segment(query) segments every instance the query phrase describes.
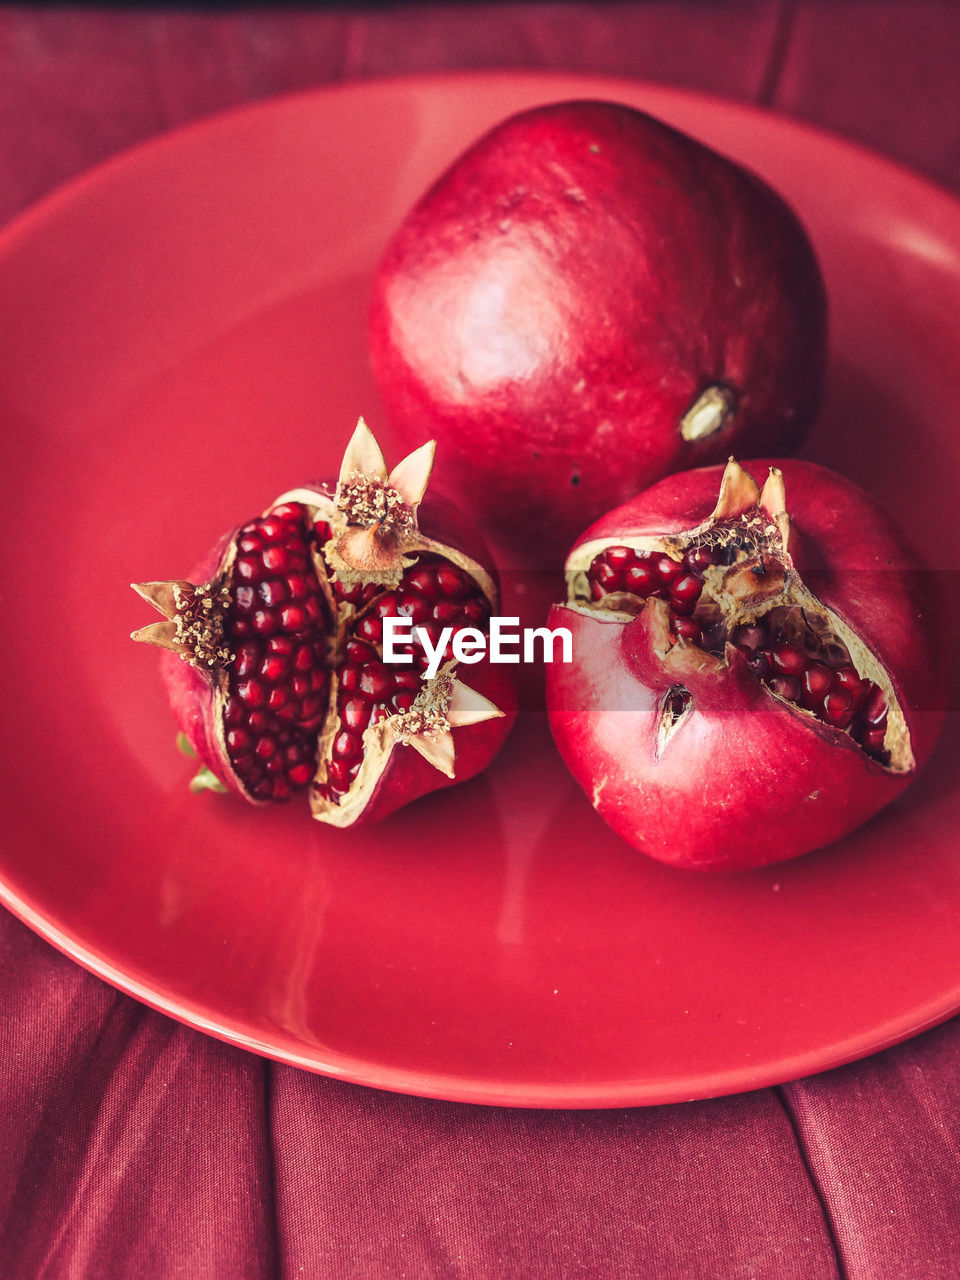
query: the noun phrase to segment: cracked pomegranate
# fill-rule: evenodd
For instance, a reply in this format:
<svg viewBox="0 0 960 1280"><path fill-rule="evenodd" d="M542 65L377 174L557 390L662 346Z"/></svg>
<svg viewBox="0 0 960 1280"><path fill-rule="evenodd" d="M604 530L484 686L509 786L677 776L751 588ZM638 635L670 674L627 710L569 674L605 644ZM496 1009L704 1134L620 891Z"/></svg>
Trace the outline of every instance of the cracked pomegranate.
<svg viewBox="0 0 960 1280"><path fill-rule="evenodd" d="M561 553L586 523L669 472L763 452L790 453L802 439L820 400L826 337L826 300L815 252L794 213L760 179L690 138L635 110L612 102L558 103L522 113L502 122L458 159L408 215L384 253L374 287L369 329L374 370L392 422L410 440L426 428L442 442L445 462L469 493L483 485L486 517L500 534Z"/></svg>
<svg viewBox="0 0 960 1280"><path fill-rule="evenodd" d="M550 626L565 625L573 632L574 664L547 668L548 707L554 737L567 764L601 816L632 845L665 862L688 868L735 870L776 862L827 844L852 830L901 793L931 750L942 719L941 639L918 560L866 494L833 472L800 461L738 464L732 460L726 465L672 475L596 523L578 542L566 560L567 599L551 613ZM752 477L767 475L761 489Z"/></svg>
<svg viewBox="0 0 960 1280"><path fill-rule="evenodd" d="M308 791L314 817L340 826L382 816L429 790L471 777L487 765L503 742L516 712L510 679L484 659L461 682L451 646L453 637L468 627L485 631L498 599L494 577L453 510L425 493L433 462L433 444L421 447L388 474L378 445L362 421L348 446L337 484L312 485L283 494L268 511L222 540L194 576L199 585L183 580L134 584L166 619L135 632L133 638L162 646L166 685L178 720L202 767L195 784L221 786L256 802L282 801ZM383 661L383 618L410 617L416 630L403 661ZM447 627L449 639L436 675L430 675L423 635L435 651Z"/></svg>

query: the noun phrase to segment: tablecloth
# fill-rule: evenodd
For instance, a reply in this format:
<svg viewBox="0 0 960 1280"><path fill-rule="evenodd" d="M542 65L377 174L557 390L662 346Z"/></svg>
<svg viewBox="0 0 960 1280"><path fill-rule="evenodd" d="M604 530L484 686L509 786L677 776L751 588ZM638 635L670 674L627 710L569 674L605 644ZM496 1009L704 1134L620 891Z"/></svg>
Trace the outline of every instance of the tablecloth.
<svg viewBox="0 0 960 1280"><path fill-rule="evenodd" d="M232 1048L147 1009L76 966L6 913L0 913L0 1276L5 1280L268 1280L278 1277L356 1278L633 1277L774 1280L948 1280L960 1274L960 1020L841 1070L749 1094L667 1107L567 1112L510 1110L404 1097L316 1076ZM65 179L134 142L233 104L318 84L411 71L485 67L547 68L607 72L710 90L826 125L960 189L960 9L953 0L653 0L649 3L414 5L265 8L0 6L0 221L7 220Z"/></svg>

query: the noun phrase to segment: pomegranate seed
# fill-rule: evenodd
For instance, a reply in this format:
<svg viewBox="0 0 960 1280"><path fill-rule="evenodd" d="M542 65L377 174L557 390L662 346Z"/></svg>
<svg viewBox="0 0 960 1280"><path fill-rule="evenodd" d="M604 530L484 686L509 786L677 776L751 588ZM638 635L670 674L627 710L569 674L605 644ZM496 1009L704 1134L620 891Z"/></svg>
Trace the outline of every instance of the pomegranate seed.
<svg viewBox="0 0 960 1280"><path fill-rule="evenodd" d="M228 729L226 736L226 742L231 755L238 755L250 749L253 741L250 734L241 728Z"/></svg>
<svg viewBox="0 0 960 1280"><path fill-rule="evenodd" d="M664 585L670 586L686 573L683 564L674 560L669 555L658 555L652 563L655 571Z"/></svg>
<svg viewBox="0 0 960 1280"><path fill-rule="evenodd" d="M769 688L775 693L782 697L791 701L797 701L801 695L801 687L800 682L795 676L775 676L769 682Z"/></svg>
<svg viewBox="0 0 960 1280"><path fill-rule="evenodd" d="M287 632L299 632L308 628L308 615L304 607L299 604L289 604L282 609L280 615L280 623Z"/></svg>
<svg viewBox="0 0 960 1280"><path fill-rule="evenodd" d="M401 590L397 597L397 616L410 618L413 625L424 625L430 620L431 614L430 602L422 596L412 591Z"/></svg>
<svg viewBox="0 0 960 1280"><path fill-rule="evenodd" d="M268 759L276 754L277 748L277 742L272 736L264 735L258 741L255 748L256 755L263 760Z"/></svg>
<svg viewBox="0 0 960 1280"><path fill-rule="evenodd" d="M465 593L470 584L463 573L454 566L446 565L441 565L436 572L436 584L440 592L451 598L459 598Z"/></svg>
<svg viewBox="0 0 960 1280"><path fill-rule="evenodd" d="M862 681L853 666L845 665L835 670L835 679L838 687L846 689L854 698L857 703L863 696L866 691L866 682Z"/></svg>
<svg viewBox="0 0 960 1280"><path fill-rule="evenodd" d="M383 701L391 694L395 686L392 672L380 663L370 663L363 671L360 678L360 691L375 701Z"/></svg>
<svg viewBox="0 0 960 1280"><path fill-rule="evenodd" d="M288 660L286 656L281 654L267 653L260 664L259 673L262 679L270 683L276 683L286 674L288 667Z"/></svg>
<svg viewBox="0 0 960 1280"><path fill-rule="evenodd" d="M690 602L694 603L699 599L702 589L702 580L699 575L691 574L685 574L674 581L670 587L670 595L675 601Z"/></svg>
<svg viewBox="0 0 960 1280"><path fill-rule="evenodd" d="M435 577L433 572L428 568L422 566L413 568L404 578L404 585L415 591L430 595L434 595L435 585Z"/></svg>
<svg viewBox="0 0 960 1280"><path fill-rule="evenodd" d="M689 617L677 616L672 619L672 630L679 637L699 647L703 645L703 637L701 627Z"/></svg>
<svg viewBox="0 0 960 1280"><path fill-rule="evenodd" d="M318 595L315 594L308 597L305 602L305 607L310 623L316 625L320 625L324 620L324 606L322 600Z"/></svg>
<svg viewBox="0 0 960 1280"><path fill-rule="evenodd" d="M278 624L275 614L268 610L259 609L254 612L252 619L252 625L255 632L260 635L266 636L271 634L277 630Z"/></svg>
<svg viewBox="0 0 960 1280"><path fill-rule="evenodd" d="M432 617L439 625L444 626L454 624L460 621L463 616L459 603L451 600L439 600L432 610Z"/></svg>
<svg viewBox="0 0 960 1280"><path fill-rule="evenodd" d="M483 626L489 618L490 612L490 606L485 598L479 595L468 600L463 607L464 617L468 619L469 625L478 626Z"/></svg>
<svg viewBox="0 0 960 1280"><path fill-rule="evenodd" d="M257 680L245 680L237 683L235 691L237 696L247 707L254 708L263 706L266 701L266 693L263 687Z"/></svg>
<svg viewBox="0 0 960 1280"><path fill-rule="evenodd" d="M270 717L263 711L258 709L250 712L247 722L251 731L258 734L267 730L270 726Z"/></svg>
<svg viewBox="0 0 960 1280"><path fill-rule="evenodd" d="M376 656L375 651L370 645L362 641L352 638L347 641L345 648L345 656L348 661L356 663L365 663Z"/></svg>
<svg viewBox="0 0 960 1280"><path fill-rule="evenodd" d="M238 552L246 554L259 553L263 547L263 542L252 526L248 526L242 532L238 542Z"/></svg>
<svg viewBox="0 0 960 1280"><path fill-rule="evenodd" d="M332 749L334 757L344 763L348 764L358 761L362 756L362 740L357 734L341 730L334 738Z"/></svg>
<svg viewBox="0 0 960 1280"><path fill-rule="evenodd" d="M280 635L276 635L267 640L267 650L272 653L290 655L293 651L294 647L294 643L288 636Z"/></svg>
<svg viewBox="0 0 960 1280"><path fill-rule="evenodd" d="M371 707L367 700L361 697L353 696L344 702L340 713L341 721L345 728L354 732L362 732L369 723Z"/></svg>
<svg viewBox="0 0 960 1280"><path fill-rule="evenodd" d="M259 526L259 533L265 542L275 542L281 540L288 532L288 528L285 522L274 515L261 520Z"/></svg>
<svg viewBox="0 0 960 1280"><path fill-rule="evenodd" d="M275 801L281 801L288 800L291 795L291 790L289 785L285 778L281 777L277 777L272 780L271 798Z"/></svg>
<svg viewBox="0 0 960 1280"><path fill-rule="evenodd" d="M285 521L292 520L300 521L305 514L305 508L299 504L293 503L284 503L274 508L271 513L271 517Z"/></svg>
<svg viewBox="0 0 960 1280"><path fill-rule="evenodd" d="M284 573L292 567L291 556L288 548L281 546L267 546L262 553L262 563L271 573Z"/></svg>
<svg viewBox="0 0 960 1280"><path fill-rule="evenodd" d="M845 689L835 689L827 694L823 703L823 711L824 719L829 723L840 728L844 728L849 724L854 712L854 701L852 695Z"/></svg>
<svg viewBox="0 0 960 1280"><path fill-rule="evenodd" d="M378 599L373 609L373 613L380 618L397 615L397 594L391 591L384 594Z"/></svg>
<svg viewBox="0 0 960 1280"><path fill-rule="evenodd" d="M314 768L310 763L303 762L293 765L288 771L287 776L290 782L298 787L306 785L313 778Z"/></svg>
<svg viewBox="0 0 960 1280"><path fill-rule="evenodd" d="M887 699L882 689L876 684L871 682L861 709L860 714L865 723L871 727L877 727L887 716Z"/></svg>
<svg viewBox="0 0 960 1280"><path fill-rule="evenodd" d="M412 667L397 667L393 668L393 681L398 689L419 689L421 682L419 671L415 671Z"/></svg>
<svg viewBox="0 0 960 1280"><path fill-rule="evenodd" d="M343 792L348 790L350 781L349 767L338 760L334 759L328 763L327 774L328 784L337 791Z"/></svg>
<svg viewBox="0 0 960 1280"><path fill-rule="evenodd" d="M310 586L306 578L303 574L288 574L284 581L291 600L299 601L305 599L310 592Z"/></svg>
<svg viewBox="0 0 960 1280"><path fill-rule="evenodd" d="M260 583L257 588L258 594L263 603L270 608L283 604L288 599L288 593L286 585L282 580L272 579Z"/></svg>
<svg viewBox="0 0 960 1280"><path fill-rule="evenodd" d="M872 753L878 753L883 752L885 736L885 728L878 727L869 729L864 731L860 740L864 749Z"/></svg>
<svg viewBox="0 0 960 1280"><path fill-rule="evenodd" d="M619 571L601 559L592 566L591 572L594 582L602 588L605 594L621 589L621 575Z"/></svg>
<svg viewBox="0 0 960 1280"><path fill-rule="evenodd" d="M257 667L260 655L260 647L254 643L248 642L238 647L233 669L236 676L242 679L252 674Z"/></svg>
<svg viewBox="0 0 960 1280"><path fill-rule="evenodd" d="M340 669L340 688L345 691L352 692L359 690L362 668L358 665L348 665Z"/></svg>
<svg viewBox="0 0 960 1280"><path fill-rule="evenodd" d="M267 698L267 705L270 710L276 712L287 706L290 699L290 695L288 689L282 685L278 685L271 689Z"/></svg>
<svg viewBox="0 0 960 1280"><path fill-rule="evenodd" d="M607 548L602 557L610 567L618 571L627 567L633 563L636 557L635 552L630 548L619 546Z"/></svg>
<svg viewBox="0 0 960 1280"><path fill-rule="evenodd" d="M314 665L316 659L313 646L307 643L300 645L297 649L293 659L293 669L297 672L302 673L310 670Z"/></svg>
<svg viewBox="0 0 960 1280"><path fill-rule="evenodd" d="M254 587L247 585L241 585L234 590L234 603L236 608L243 612L248 612L253 608L256 602L256 595Z"/></svg>
<svg viewBox="0 0 960 1280"><path fill-rule="evenodd" d="M783 642L778 642L772 646L769 652L770 662L773 669L780 674L799 677L807 667L808 659L805 653L790 645Z"/></svg>
<svg viewBox="0 0 960 1280"><path fill-rule="evenodd" d="M639 596L646 597L654 593L660 587L660 579L649 562L641 561L627 568L624 574L624 589Z"/></svg>
<svg viewBox="0 0 960 1280"><path fill-rule="evenodd" d="M395 693L391 699L390 705L392 710L397 713L403 713L410 710L415 700L415 694L410 690L402 689Z"/></svg>
<svg viewBox="0 0 960 1280"><path fill-rule="evenodd" d="M359 621L356 627L356 634L362 638L373 643L379 643L383 636L383 628L382 619L374 614L368 614Z"/></svg>
<svg viewBox="0 0 960 1280"><path fill-rule="evenodd" d="M224 709L223 716L224 724L229 727L241 724L245 718L245 712L243 707L239 701L233 699L228 701Z"/></svg>
<svg viewBox="0 0 960 1280"><path fill-rule="evenodd" d="M259 576L260 570L260 566L258 561L248 556L237 558L234 565L234 575L245 582L253 581Z"/></svg>
<svg viewBox="0 0 960 1280"><path fill-rule="evenodd" d="M810 710L817 708L834 685L835 680L833 672L823 664L818 662L812 662L803 674L801 680L804 705Z"/></svg>
<svg viewBox="0 0 960 1280"><path fill-rule="evenodd" d="M719 562L720 556L716 549L707 547L691 547L685 552L684 561L691 570L702 570Z"/></svg>

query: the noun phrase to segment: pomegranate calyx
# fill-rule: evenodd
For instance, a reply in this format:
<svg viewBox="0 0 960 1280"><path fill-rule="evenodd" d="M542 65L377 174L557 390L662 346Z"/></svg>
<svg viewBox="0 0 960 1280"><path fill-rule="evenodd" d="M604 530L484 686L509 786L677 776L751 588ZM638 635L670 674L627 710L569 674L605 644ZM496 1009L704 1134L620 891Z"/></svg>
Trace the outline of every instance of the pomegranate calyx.
<svg viewBox="0 0 960 1280"><path fill-rule="evenodd" d="M680 435L684 441L693 442L708 438L727 425L735 410L737 401L736 395L732 389L722 384L714 384L705 388L686 412L680 422Z"/></svg>
<svg viewBox="0 0 960 1280"><path fill-rule="evenodd" d="M424 541L419 535L417 511L427 489L434 462L435 444L430 441L402 459L389 474L379 444L361 417L345 452L336 491L330 538L322 550L334 579L349 590L355 583L375 581L389 588L398 585L405 569L413 563L412 555L423 549Z"/></svg>
<svg viewBox="0 0 960 1280"><path fill-rule="evenodd" d="M759 506L774 522L778 528L783 549L788 551L790 526L786 503L786 490L782 472L779 468L771 467L760 494Z"/></svg>
<svg viewBox="0 0 960 1280"><path fill-rule="evenodd" d="M733 519L743 514L759 504L761 491L755 480L734 458L730 457L723 471L717 503L709 518L710 522Z"/></svg>
<svg viewBox="0 0 960 1280"><path fill-rule="evenodd" d="M190 792L196 794L206 791L210 791L220 794L227 794L228 789L212 770L205 766L201 766L196 774L191 779L188 785Z"/></svg>
<svg viewBox="0 0 960 1280"><path fill-rule="evenodd" d="M229 602L229 590L222 580L197 586L184 580L177 580L131 584L134 590L164 616L165 622L150 624L130 634L133 640L155 645L172 651L201 670L221 668L234 659L233 655L223 641L223 612Z"/></svg>
<svg viewBox="0 0 960 1280"><path fill-rule="evenodd" d="M398 744L411 746L433 766L450 778L455 778L455 746L452 732L455 728L478 724L502 716L503 712L480 693L463 684L453 676L454 664L448 664L421 688L410 709L386 721Z"/></svg>

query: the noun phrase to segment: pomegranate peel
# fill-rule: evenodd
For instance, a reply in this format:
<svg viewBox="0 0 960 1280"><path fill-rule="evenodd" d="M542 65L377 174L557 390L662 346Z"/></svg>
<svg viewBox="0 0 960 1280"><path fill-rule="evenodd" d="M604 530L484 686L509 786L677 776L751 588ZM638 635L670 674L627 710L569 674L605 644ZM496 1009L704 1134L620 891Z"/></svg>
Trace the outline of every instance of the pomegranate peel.
<svg viewBox="0 0 960 1280"><path fill-rule="evenodd" d="M526 550L559 554L587 522L670 472L764 452L790 453L800 444L820 402L826 349L827 303L816 253L794 213L760 178L649 115L613 101L568 101L534 107L500 122L459 156L414 206L386 246L374 280L369 321L372 366L390 419L403 438L417 438L425 426L444 448L444 463L464 491L487 490L484 517L500 536L511 535Z"/></svg>
<svg viewBox="0 0 960 1280"><path fill-rule="evenodd" d="M734 870L792 857L841 837L899 794L929 754L942 720L936 618L901 536L860 489L825 469L801 462L740 465L732 459L726 466L672 476L595 524L574 547L566 563L567 599L551 614L551 623L573 629L574 667L547 669L548 708L559 749L602 816L634 845L674 865Z"/></svg>
<svg viewBox="0 0 960 1280"><path fill-rule="evenodd" d="M436 646L437 613L452 630L485 625L499 600L494 574L466 549L461 528L450 542L420 533L419 519L434 461L434 443L419 447L388 473L377 441L361 419L346 451L337 484L305 485L282 494L265 512L221 541L189 582L183 579L132 584L164 618L133 633L133 639L162 647L165 685L186 739L198 758L204 787L213 779L256 803L281 801L308 787L313 816L339 827L381 816L425 791L470 777L491 761L516 715L513 684L484 660L472 668L470 686L458 680L455 662L449 661L430 679L422 640L415 639L397 664L382 661L382 619L390 615L412 617ZM443 528L445 505L430 499L433 521Z"/></svg>

